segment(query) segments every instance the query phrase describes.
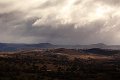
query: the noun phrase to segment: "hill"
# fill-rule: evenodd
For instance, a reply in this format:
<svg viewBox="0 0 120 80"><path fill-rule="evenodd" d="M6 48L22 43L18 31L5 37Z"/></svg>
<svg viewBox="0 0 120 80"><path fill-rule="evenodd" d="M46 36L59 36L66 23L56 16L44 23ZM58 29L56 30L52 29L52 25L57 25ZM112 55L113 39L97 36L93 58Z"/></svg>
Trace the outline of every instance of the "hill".
<svg viewBox="0 0 120 80"><path fill-rule="evenodd" d="M11 51L24 50L39 49L43 48L42 49L56 48L60 48L75 49L89 49L93 48L108 49L120 49L120 45L106 45L102 43L87 45L57 45L49 43L45 43L33 44L24 44L10 43L0 43L0 51Z"/></svg>

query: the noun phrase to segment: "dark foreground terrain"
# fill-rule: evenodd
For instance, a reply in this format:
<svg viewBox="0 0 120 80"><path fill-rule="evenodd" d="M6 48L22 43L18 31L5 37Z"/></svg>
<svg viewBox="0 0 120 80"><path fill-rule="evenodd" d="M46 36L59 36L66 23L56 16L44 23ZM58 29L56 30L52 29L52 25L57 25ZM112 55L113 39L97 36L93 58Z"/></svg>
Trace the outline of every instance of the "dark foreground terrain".
<svg viewBox="0 0 120 80"><path fill-rule="evenodd" d="M120 80L120 51L118 50L109 50L97 49L97 48L85 50L75 49L68 49L61 48L57 49L42 49L27 51L6 52L1 52L0 55L0 80Z"/></svg>

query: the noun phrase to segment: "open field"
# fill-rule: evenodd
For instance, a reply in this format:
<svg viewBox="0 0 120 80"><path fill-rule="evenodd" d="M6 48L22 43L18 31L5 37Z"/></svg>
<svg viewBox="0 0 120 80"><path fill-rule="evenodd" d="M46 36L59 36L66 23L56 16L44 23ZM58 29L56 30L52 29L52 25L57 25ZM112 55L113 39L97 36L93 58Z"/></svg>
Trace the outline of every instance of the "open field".
<svg viewBox="0 0 120 80"><path fill-rule="evenodd" d="M92 51L95 50L92 54L90 50L72 49L68 49L60 48L58 49L43 49L27 51L6 52L1 52L0 55L0 80L119 80L120 78L120 59L119 55L120 55L119 51L111 50L93 49L92 50ZM101 52L105 51L107 53L94 53L100 50L101 50L102 50Z"/></svg>

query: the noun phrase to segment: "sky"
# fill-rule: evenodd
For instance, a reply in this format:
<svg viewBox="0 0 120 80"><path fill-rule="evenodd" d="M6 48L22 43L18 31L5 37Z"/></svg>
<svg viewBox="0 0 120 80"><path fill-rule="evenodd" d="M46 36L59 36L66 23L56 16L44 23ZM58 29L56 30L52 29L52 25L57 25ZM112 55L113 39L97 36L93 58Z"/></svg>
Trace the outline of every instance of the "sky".
<svg viewBox="0 0 120 80"><path fill-rule="evenodd" d="M120 44L120 0L0 0L0 42L5 43L46 43L61 44L91 44L95 43L116 44Z"/></svg>

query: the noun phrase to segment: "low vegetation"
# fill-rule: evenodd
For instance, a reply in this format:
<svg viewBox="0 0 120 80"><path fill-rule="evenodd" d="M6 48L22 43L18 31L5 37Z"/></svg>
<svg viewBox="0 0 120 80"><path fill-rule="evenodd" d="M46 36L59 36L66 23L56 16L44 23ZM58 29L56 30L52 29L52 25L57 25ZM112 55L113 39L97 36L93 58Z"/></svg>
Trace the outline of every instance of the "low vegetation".
<svg viewBox="0 0 120 80"><path fill-rule="evenodd" d="M1 52L0 57L0 80L120 80L120 62L119 53L120 51L116 51L109 50L109 52L111 51L111 55L107 55L104 53L101 55L100 53L98 54L88 52L88 50L70 49L66 49L60 48L62 49L46 49L27 51L14 52L10 53L6 52ZM106 53L106 50L105 51ZM95 58L96 57L98 58Z"/></svg>

